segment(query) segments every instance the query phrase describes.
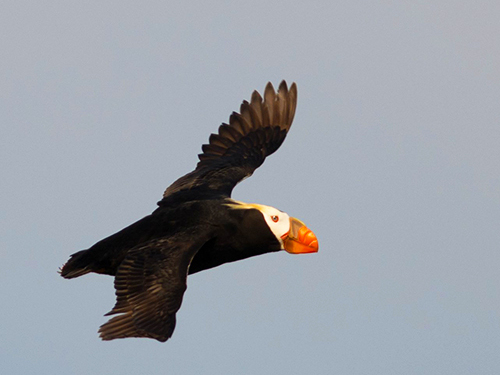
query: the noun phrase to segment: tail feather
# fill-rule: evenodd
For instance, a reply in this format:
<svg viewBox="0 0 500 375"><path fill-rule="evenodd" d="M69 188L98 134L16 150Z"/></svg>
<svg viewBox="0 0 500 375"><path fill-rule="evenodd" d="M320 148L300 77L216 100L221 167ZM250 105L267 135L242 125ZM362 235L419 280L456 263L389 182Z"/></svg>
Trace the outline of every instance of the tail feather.
<svg viewBox="0 0 500 375"><path fill-rule="evenodd" d="M73 254L72 254L70 258L66 263L60 270L61 276L68 279L78 277L86 274L93 271L91 267L91 261L88 255L89 255L88 250L83 250Z"/></svg>

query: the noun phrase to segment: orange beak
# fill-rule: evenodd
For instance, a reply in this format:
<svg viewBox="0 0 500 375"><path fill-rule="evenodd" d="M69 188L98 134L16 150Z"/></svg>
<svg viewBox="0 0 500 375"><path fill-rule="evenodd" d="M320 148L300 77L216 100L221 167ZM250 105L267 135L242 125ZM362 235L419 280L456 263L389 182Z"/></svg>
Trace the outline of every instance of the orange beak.
<svg viewBox="0 0 500 375"><path fill-rule="evenodd" d="M299 220L294 218L290 218L290 231L282 237L284 248L288 253L296 254L307 253L314 253L318 252L318 242L317 238L311 230L306 227L304 223Z"/></svg>

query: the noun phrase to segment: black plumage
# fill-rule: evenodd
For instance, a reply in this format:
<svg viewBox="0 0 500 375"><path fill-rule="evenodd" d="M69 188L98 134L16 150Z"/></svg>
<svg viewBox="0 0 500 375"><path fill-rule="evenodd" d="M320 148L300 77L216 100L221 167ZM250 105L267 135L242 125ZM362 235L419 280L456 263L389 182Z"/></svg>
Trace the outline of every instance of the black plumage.
<svg viewBox="0 0 500 375"><path fill-rule="evenodd" d="M107 315L119 314L100 327L100 335L105 340L129 337L150 337L164 342L172 335L175 325L175 314L180 307L185 289L187 275L230 262L265 253L283 249L288 233L278 237L266 221L260 205L247 205L230 199L231 191L238 182L252 174L264 161L266 157L276 151L284 140L293 120L297 99L296 85L292 84L289 90L284 80L276 93L270 82L266 87L263 99L255 90L250 102L244 101L238 113L234 112L230 117L229 124L220 125L218 134L211 134L208 145L203 145L196 169L180 178L167 188L158 208L151 214L122 230L98 242L90 248L73 254L61 270L61 275L66 278L73 278L92 272L115 276L117 303ZM317 241L311 231L308 238L300 243L306 244L307 250L294 252L317 252Z"/></svg>

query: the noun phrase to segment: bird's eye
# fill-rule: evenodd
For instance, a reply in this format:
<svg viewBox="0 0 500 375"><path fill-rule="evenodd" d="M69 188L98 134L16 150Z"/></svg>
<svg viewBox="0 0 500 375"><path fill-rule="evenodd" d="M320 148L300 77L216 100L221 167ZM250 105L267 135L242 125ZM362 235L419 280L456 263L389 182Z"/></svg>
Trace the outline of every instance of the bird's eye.
<svg viewBox="0 0 500 375"><path fill-rule="evenodd" d="M273 215L272 217L271 215L271 218L273 222L277 222L279 221L279 217L277 215Z"/></svg>

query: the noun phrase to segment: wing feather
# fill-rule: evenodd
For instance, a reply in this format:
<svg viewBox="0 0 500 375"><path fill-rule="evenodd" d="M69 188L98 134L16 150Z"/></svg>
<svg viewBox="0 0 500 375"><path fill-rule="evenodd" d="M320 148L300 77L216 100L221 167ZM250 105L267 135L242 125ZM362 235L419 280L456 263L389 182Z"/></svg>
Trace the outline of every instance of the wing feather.
<svg viewBox="0 0 500 375"><path fill-rule="evenodd" d="M196 253L210 237L210 232L206 229L197 227L185 233L179 233L171 237L156 239L130 250L127 256L120 265L115 277L115 285L117 301L114 307L106 316L118 314L100 327L99 332L103 340L132 337L144 337L153 338L163 342L170 338L174 330L176 322L176 313L181 305L186 286L189 264Z"/></svg>
<svg viewBox="0 0 500 375"><path fill-rule="evenodd" d="M212 134L209 139L209 143L202 146L202 152L195 170L180 178L166 189L163 200L158 205L166 204L170 199L197 199L215 197L230 197L232 190L237 183L249 176L264 162L265 158L277 150L284 140L293 122L297 101L297 88L294 82L289 89L286 82L282 81L277 92L271 83L266 84L263 98L257 91L253 91L250 102L244 100L240 107L240 113L233 112L229 119L229 124L223 123L218 130L218 134Z"/></svg>

